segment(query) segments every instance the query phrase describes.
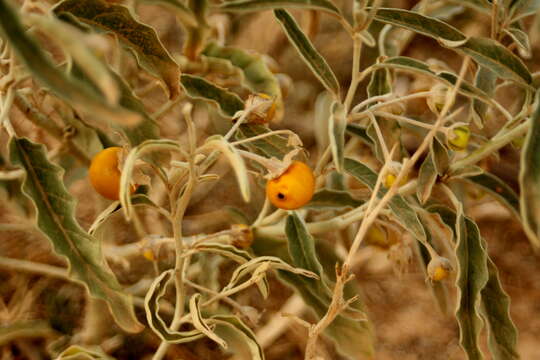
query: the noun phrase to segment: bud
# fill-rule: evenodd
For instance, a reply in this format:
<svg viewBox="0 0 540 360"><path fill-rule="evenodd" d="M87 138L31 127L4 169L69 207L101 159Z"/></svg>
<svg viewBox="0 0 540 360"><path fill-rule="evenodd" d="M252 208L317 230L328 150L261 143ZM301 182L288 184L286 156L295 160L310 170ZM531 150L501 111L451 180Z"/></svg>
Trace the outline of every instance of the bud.
<svg viewBox="0 0 540 360"><path fill-rule="evenodd" d="M242 224L234 224L231 226L232 238L232 245L238 248L244 249L250 247L253 241L253 234L249 226Z"/></svg>
<svg viewBox="0 0 540 360"><path fill-rule="evenodd" d="M395 182L400 171L402 166L401 163L396 162L392 162L388 169L384 179L384 185L386 188L390 188L394 183ZM406 184L408 180L408 176L404 176L400 182L398 186L402 186Z"/></svg>
<svg viewBox="0 0 540 360"><path fill-rule="evenodd" d="M466 149L469 141L470 135L470 131L468 125L462 125L449 128L447 134L447 143L450 149L457 151L462 151Z"/></svg>
<svg viewBox="0 0 540 360"><path fill-rule="evenodd" d="M271 122L274 118L276 113L276 103L275 98L263 93L258 93L260 94L250 95L246 101L245 109L251 109L247 122L249 123L262 124Z"/></svg>
<svg viewBox="0 0 540 360"><path fill-rule="evenodd" d="M451 271L453 270L451 264L449 260L443 257L437 255L437 256L432 258L428 265L427 270L428 276L431 281L440 281L446 279Z"/></svg>
<svg viewBox="0 0 540 360"><path fill-rule="evenodd" d="M431 95L427 98L427 102L428 106L432 112L436 114L440 113L446 102L448 87L440 83L438 83L431 88Z"/></svg>

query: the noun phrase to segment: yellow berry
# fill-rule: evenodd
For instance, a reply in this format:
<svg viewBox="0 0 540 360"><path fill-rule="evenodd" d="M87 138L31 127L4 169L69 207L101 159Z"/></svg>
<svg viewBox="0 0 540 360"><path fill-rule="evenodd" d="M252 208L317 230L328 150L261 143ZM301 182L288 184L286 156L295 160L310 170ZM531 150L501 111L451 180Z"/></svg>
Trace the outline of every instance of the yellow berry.
<svg viewBox="0 0 540 360"><path fill-rule="evenodd" d="M286 171L279 176L268 181L266 187L266 194L271 203L277 207L283 209L291 210L300 208L309 202L314 194L315 186L315 179L312 171L309 166L302 162L298 161L293 161Z"/></svg>
<svg viewBox="0 0 540 360"><path fill-rule="evenodd" d="M153 251L150 249L145 249L142 254L147 260L151 261L155 261L155 257Z"/></svg>
<svg viewBox="0 0 540 360"><path fill-rule="evenodd" d="M115 200L119 200L120 182L121 173L118 168L118 153L123 149L120 147L111 147L103 150L93 157L89 170L89 175L90 181L93 187L99 194L108 199ZM135 191L135 186L130 190Z"/></svg>
<svg viewBox="0 0 540 360"><path fill-rule="evenodd" d="M452 129L450 137L448 140L448 144L451 149L455 151L462 151L466 149L469 141L470 135L470 131L468 126L460 126Z"/></svg>
<svg viewBox="0 0 540 360"><path fill-rule="evenodd" d="M441 266L438 266L434 271L432 278L433 281L440 281L448 277L448 273L449 274L447 270Z"/></svg>
<svg viewBox="0 0 540 360"><path fill-rule="evenodd" d="M388 173L385 178L384 185L386 188L390 188L394 183L397 178L397 176L396 175L392 173ZM399 186L403 186L408 181L407 176L404 176L401 181L400 180Z"/></svg>
<svg viewBox="0 0 540 360"><path fill-rule="evenodd" d="M439 256L435 256L428 264L427 269L428 277L433 281L440 281L446 279L449 275L452 270L451 264L449 260L443 257Z"/></svg>

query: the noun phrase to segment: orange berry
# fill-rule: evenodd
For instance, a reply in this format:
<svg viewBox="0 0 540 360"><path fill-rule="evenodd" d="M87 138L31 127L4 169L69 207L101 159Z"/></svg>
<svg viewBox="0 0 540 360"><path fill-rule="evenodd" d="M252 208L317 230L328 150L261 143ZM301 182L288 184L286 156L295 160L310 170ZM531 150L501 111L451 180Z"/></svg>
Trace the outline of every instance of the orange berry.
<svg viewBox="0 0 540 360"><path fill-rule="evenodd" d="M303 206L309 202L314 194L315 186L315 179L312 171L309 166L302 162L298 161L293 161L286 171L279 176L267 182L266 191L267 196L272 204L279 208L289 210L297 209Z"/></svg>
<svg viewBox="0 0 540 360"><path fill-rule="evenodd" d="M121 174L118 168L118 153L123 149L120 147L111 147L103 150L93 157L89 170L89 176L91 184L98 193L104 197L111 200L119 200L120 184L120 180ZM132 193L135 189L135 186L132 187Z"/></svg>

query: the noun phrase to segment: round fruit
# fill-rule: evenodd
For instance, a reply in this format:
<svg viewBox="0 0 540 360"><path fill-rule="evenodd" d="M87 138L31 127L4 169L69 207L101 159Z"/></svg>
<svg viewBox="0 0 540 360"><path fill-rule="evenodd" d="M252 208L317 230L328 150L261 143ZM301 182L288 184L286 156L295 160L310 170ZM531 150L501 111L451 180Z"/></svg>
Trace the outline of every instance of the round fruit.
<svg viewBox="0 0 540 360"><path fill-rule="evenodd" d="M266 188L266 194L271 203L277 207L282 209L291 210L302 207L310 201L314 193L315 187L315 179L312 170L305 163L298 161L293 161L286 171L278 177L268 181Z"/></svg>
<svg viewBox="0 0 540 360"><path fill-rule="evenodd" d="M120 184L120 180L121 174L118 168L118 153L123 149L120 147L111 147L103 150L93 157L89 170L89 177L92 185L99 194L108 199L115 200L119 200Z"/></svg>
<svg viewBox="0 0 540 360"><path fill-rule="evenodd" d="M462 151L466 149L469 141L470 135L470 131L468 126L460 126L452 129L452 137L448 140L448 144L451 149L455 151Z"/></svg>

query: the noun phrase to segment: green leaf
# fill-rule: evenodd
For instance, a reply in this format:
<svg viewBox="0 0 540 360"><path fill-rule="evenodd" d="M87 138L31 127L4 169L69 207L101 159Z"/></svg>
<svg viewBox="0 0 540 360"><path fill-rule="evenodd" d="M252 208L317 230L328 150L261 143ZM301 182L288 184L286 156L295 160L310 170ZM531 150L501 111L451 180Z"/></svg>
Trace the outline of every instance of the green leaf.
<svg viewBox="0 0 540 360"><path fill-rule="evenodd" d="M265 358L264 353L262 347L258 343L255 335L252 330L243 323L238 317L230 315L215 315L210 319L214 324L223 326L227 327L235 332L237 336L241 337L248 347L251 355L251 360L264 360ZM216 328L216 332L221 336L220 327Z"/></svg>
<svg viewBox="0 0 540 360"><path fill-rule="evenodd" d="M202 78L197 76L182 74L181 77L181 83L189 97L197 99L202 99L218 105L221 115L228 117L232 117L239 111L244 110L244 103L237 95Z"/></svg>
<svg viewBox="0 0 540 360"><path fill-rule="evenodd" d="M376 13L374 19L386 23L402 27L420 34L428 36L436 39L440 39L455 42L466 40L466 36L454 27L436 18L423 15L409 10L390 8L379 8Z"/></svg>
<svg viewBox="0 0 540 360"><path fill-rule="evenodd" d="M430 151L425 159L422 164L420 168L417 180L417 189L416 193L419 200L421 204L425 204L431 195L432 189L437 179L438 175L434 162L432 152Z"/></svg>
<svg viewBox="0 0 540 360"><path fill-rule="evenodd" d="M495 72L502 78L511 79L523 83L528 84L532 82L532 78L527 68L519 58L499 43L491 39L472 37L468 38L458 30L451 26L435 18L406 10L400 9L379 9L375 16L376 20L405 28L438 40L441 45L453 50L463 53L470 56L477 62Z"/></svg>
<svg viewBox="0 0 540 360"><path fill-rule="evenodd" d="M504 205L520 220L520 205L518 196L513 189L496 176L490 173L485 173L478 175L460 178L479 187L488 192Z"/></svg>
<svg viewBox="0 0 540 360"><path fill-rule="evenodd" d="M326 189L322 189L314 194L313 198L311 200L306 206L307 208L318 209L332 209L355 208L361 206L364 202L360 200L357 200L352 197L349 192L345 191Z"/></svg>
<svg viewBox="0 0 540 360"><path fill-rule="evenodd" d="M531 47L529 37L527 33L521 29L517 25L513 25L507 29L502 30L508 35L509 35L512 40L518 47L520 52L519 53L521 56L526 58L531 57Z"/></svg>
<svg viewBox="0 0 540 360"><path fill-rule="evenodd" d="M540 92L537 92L536 96L534 114L529 118L530 126L526 136L521 155L520 174L519 178L520 184L520 194L521 214L524 230L532 244L536 247L540 247Z"/></svg>
<svg viewBox="0 0 540 360"><path fill-rule="evenodd" d="M480 38L470 37L466 43L456 49L470 56L480 65L487 67L492 71L498 74L498 76L505 79L509 79L529 85L532 81L532 77L524 62L515 55L495 40L484 38Z"/></svg>
<svg viewBox="0 0 540 360"><path fill-rule="evenodd" d="M430 281L428 277L427 268L432 258L426 245L420 242L416 242L418 251L417 253L421 261L421 265L427 285L430 289L432 294L436 301L439 308L443 314L448 315L449 301L448 289L444 281ZM420 210L419 215L425 230L427 238L427 243L432 247L436 249L435 239L430 230L430 226L434 223L429 217L433 215L427 212L428 211ZM435 226L439 226L438 222ZM446 241L446 238L441 240ZM441 231L438 228L437 231Z"/></svg>
<svg viewBox="0 0 540 360"><path fill-rule="evenodd" d="M399 195L395 195L388 203L389 206L394 215L403 227L405 228L419 241L426 242L426 235L423 227L415 211L407 202L404 198ZM350 173L350 174L373 190L377 180L377 174L365 165L350 158L345 158L345 170ZM380 189L378 196L381 197L386 193L387 189Z"/></svg>
<svg viewBox="0 0 540 360"><path fill-rule="evenodd" d="M282 8L294 8L318 10L326 11L334 15L341 16L338 8L330 0L238 0L234 1L229 1L222 4L217 8L221 11L248 12Z"/></svg>
<svg viewBox="0 0 540 360"><path fill-rule="evenodd" d="M195 248L196 250L218 254L233 260L238 263L243 264L253 259L253 257L246 251L239 249L232 245L210 242L203 242L196 245Z"/></svg>
<svg viewBox="0 0 540 360"><path fill-rule="evenodd" d="M190 313L194 327L209 338L225 349L227 348L227 343L217 335L215 334L202 316L200 308L201 294L197 293L192 295L190 299L189 304Z"/></svg>
<svg viewBox="0 0 540 360"><path fill-rule="evenodd" d="M168 87L170 98L176 98L180 93L179 79L181 70L161 43L154 29L135 20L127 7L108 3L102 0L64 0L54 7L53 12L59 16L68 13L80 21L102 31L114 33L129 49L133 51L140 65L153 75L162 79Z"/></svg>
<svg viewBox="0 0 540 360"><path fill-rule="evenodd" d="M463 214L463 210L460 204L457 214L445 207L435 207L430 210L443 213L443 220L453 229L456 239L456 254L458 271L456 281L458 292L456 317L460 328L460 345L465 351L469 359L474 360L484 358L479 346L478 340L483 324L480 314L481 300L481 293L488 281L487 253L477 225Z"/></svg>
<svg viewBox="0 0 540 360"><path fill-rule="evenodd" d="M94 297L102 299L107 302L113 316L120 327L127 331L134 332L142 331L143 327L135 316L131 299L122 289L102 256L101 244L85 232L75 219L75 201L66 189L62 181L62 169L48 161L43 145L37 145L26 139L13 138L10 143L10 157L12 164L21 166L27 173L23 185L23 191L33 202L37 210L37 226L51 242L56 252L68 260L70 267L70 276L83 283Z"/></svg>
<svg viewBox="0 0 540 360"><path fill-rule="evenodd" d="M536 13L540 7L540 0L517 0L512 2L511 8L511 12L512 22L517 20Z"/></svg>
<svg viewBox="0 0 540 360"><path fill-rule="evenodd" d="M235 67L239 68L244 78L244 85L253 92L265 94L276 98L278 108L282 105L282 95L280 86L278 80L270 70L261 56L255 53L232 47L222 47L215 43L210 43L205 49L202 54L208 57L223 59L230 61Z"/></svg>
<svg viewBox="0 0 540 360"><path fill-rule="evenodd" d="M373 140L367 135L367 131L366 128L360 125L356 124L348 124L346 130L348 133L357 136L365 143L370 146L374 145L373 144Z"/></svg>
<svg viewBox="0 0 540 360"><path fill-rule="evenodd" d="M257 140L251 141L241 145L250 150L268 158L274 157L281 160L288 153L293 150L293 147L288 145L288 138L278 135L271 135ZM270 132L272 130L263 125L251 124L242 124L239 128L235 136L240 140L250 138Z"/></svg>
<svg viewBox="0 0 540 360"><path fill-rule="evenodd" d="M494 95L497 79L496 74L488 68L483 66L480 66L476 74L475 79L475 87L485 92L488 96L493 97ZM478 100L479 99L473 99L472 104L472 115L474 123L482 129L484 123L488 108L487 104Z"/></svg>
<svg viewBox="0 0 540 360"><path fill-rule="evenodd" d="M317 257L314 238L308 232L304 222L299 218L295 211L287 217L286 222L285 230L288 240L289 253L294 265L298 267L312 271L316 274L323 280L323 269Z"/></svg>
<svg viewBox="0 0 540 360"><path fill-rule="evenodd" d="M441 72L437 73L431 70L428 64L419 60L413 58L402 56L395 56L387 59L383 62L373 65L374 68L385 67L401 70L412 73L421 74L425 75L442 82L448 85L448 86L453 85L457 82L457 75L447 72ZM480 100L487 103L491 103L490 96L478 88L463 80L458 91L465 96Z"/></svg>
<svg viewBox="0 0 540 360"><path fill-rule="evenodd" d="M304 61L326 89L332 93L338 100L340 96L340 88L339 83L334 73L325 60L314 47L310 41L300 28L293 17L285 10L280 9L278 10L274 10L274 14L281 25L285 33Z"/></svg>
<svg viewBox="0 0 540 360"><path fill-rule="evenodd" d="M182 152L182 147L176 142L172 140L162 139L157 140L147 140L131 149L125 160L121 173L120 184L120 190L119 199L124 211L125 218L130 221L133 211L132 206L131 187L133 170L137 160L141 159L144 156L153 152L162 150Z"/></svg>
<svg viewBox="0 0 540 360"><path fill-rule="evenodd" d="M71 345L65 350L61 353L59 355L55 360L114 360L114 358L107 355L98 347L95 349L89 349L76 345Z"/></svg>
<svg viewBox="0 0 540 360"><path fill-rule="evenodd" d="M328 124L328 129L330 144L334 163L337 172L342 173L343 171L345 136L345 132L347 124L346 111L342 103L334 102Z"/></svg>
<svg viewBox="0 0 540 360"><path fill-rule="evenodd" d="M140 119L139 115L116 106L112 106L105 101L102 96L84 83L66 75L54 66L48 57L41 50L39 45L26 32L13 9L7 4L6 0L0 0L0 30L5 38L12 46L19 59L42 85L46 86L56 95L84 113L90 115L106 124L110 121L132 125L136 124Z"/></svg>
<svg viewBox="0 0 540 360"><path fill-rule="evenodd" d="M170 281L174 273L173 269L162 272L155 280L154 280L145 297L145 307L147 322L150 327L159 338L169 343L176 344L190 342L204 337L204 334L198 330L182 331L173 331L167 327L166 323L159 314L159 304L164 295L167 285Z"/></svg>
<svg viewBox="0 0 540 360"><path fill-rule="evenodd" d="M497 268L492 260L488 257L487 262L489 277L487 284L482 290L481 294L482 298L482 307L481 312L483 317L486 322L488 330L488 346L494 360L516 360L520 358L517 352L517 340L518 334L517 329L510 316L510 298L502 287Z"/></svg>

